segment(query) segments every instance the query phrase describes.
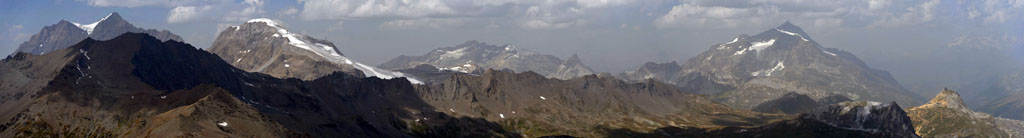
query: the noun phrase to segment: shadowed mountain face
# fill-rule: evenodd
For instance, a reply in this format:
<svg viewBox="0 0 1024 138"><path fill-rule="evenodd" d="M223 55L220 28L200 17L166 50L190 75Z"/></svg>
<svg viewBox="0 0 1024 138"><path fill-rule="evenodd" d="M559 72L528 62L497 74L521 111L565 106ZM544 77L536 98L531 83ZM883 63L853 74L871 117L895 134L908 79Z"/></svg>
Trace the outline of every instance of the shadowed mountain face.
<svg viewBox="0 0 1024 138"><path fill-rule="evenodd" d="M916 133L924 137L1021 137L1024 130L1024 122L996 117L993 117L987 114L973 111L967 108L959 94L955 91L944 89L926 104L916 107L910 108L907 113L913 121L917 131Z"/></svg>
<svg viewBox="0 0 1024 138"><path fill-rule="evenodd" d="M88 37L97 40L108 40L125 33L131 32L136 33L145 33L153 36L162 41L173 40L178 41L182 41L181 37L164 30L144 29L136 27L124 20L118 13L114 12L96 22L89 24L81 24L62 20L56 24L44 27L40 32L34 35L27 41L19 45L17 52L21 52L35 54L39 55L66 48Z"/></svg>
<svg viewBox="0 0 1024 138"><path fill-rule="evenodd" d="M784 24L753 36L741 35L731 41L710 47L711 49L692 58L682 65L683 69L673 76L655 77L648 78L663 78L689 91L711 94L713 99L737 108L748 109L767 100L779 98L788 92L796 92L817 99L833 95L843 95L854 100L895 101L905 105L919 105L923 98L907 91L886 72L869 67L852 54L836 49L822 47L799 28L787 22Z"/></svg>
<svg viewBox="0 0 1024 138"><path fill-rule="evenodd" d="M225 137L402 137L460 134L466 136L490 136L513 137L517 135L503 131L497 124L470 118L454 118L437 112L417 96L416 89L405 79L384 80L373 78L360 78L343 74L335 74L311 81L303 81L296 79L279 79L234 68L216 56L183 43L171 41L164 42L144 34L129 33L107 41L86 40L70 48L43 55L19 54L5 59L0 67L4 84L20 84L16 86L3 85L0 107L9 112L0 112L4 121L0 128L0 136L114 136L142 137L151 136Z"/></svg>
<svg viewBox="0 0 1024 138"><path fill-rule="evenodd" d="M423 64L429 64L441 69L457 71L468 73L478 70L494 69L497 70L509 69L518 72L532 71L546 76L551 78L568 79L592 74L595 72L583 64L578 57L564 61L554 56L548 55L544 55L534 52L518 48L510 44L503 46L492 45L476 41L468 41L453 47L438 48L424 55L420 56L400 56L390 60L380 65L380 68L396 70L411 68Z"/></svg>
<svg viewBox="0 0 1024 138"><path fill-rule="evenodd" d="M824 105L806 96L794 92L790 92L781 97L777 99L767 101L760 104L754 107L751 111L770 113L795 114L802 113L806 113L811 111Z"/></svg>

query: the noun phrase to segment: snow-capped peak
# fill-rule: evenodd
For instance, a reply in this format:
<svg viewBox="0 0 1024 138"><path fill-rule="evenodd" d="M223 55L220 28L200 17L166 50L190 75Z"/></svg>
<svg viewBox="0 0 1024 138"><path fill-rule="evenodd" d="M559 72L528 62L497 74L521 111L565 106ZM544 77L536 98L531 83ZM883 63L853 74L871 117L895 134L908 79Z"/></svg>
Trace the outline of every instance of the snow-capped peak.
<svg viewBox="0 0 1024 138"><path fill-rule="evenodd" d="M91 34L97 25L101 22L107 19L116 13L111 13L106 16L98 21L95 22L90 24L82 24L75 22L70 22L73 24L78 27L87 32L87 34Z"/></svg>
<svg viewBox="0 0 1024 138"><path fill-rule="evenodd" d="M398 77L406 77L411 82L415 84L423 84L423 82L413 78L409 77L402 73L377 68L353 61L338 53L333 45L318 43L309 40L307 36L299 34L291 33L281 25L281 24L274 20L266 18L258 18L247 21L247 23L264 23L269 26L275 28L278 33L273 35L276 37L284 37L288 39L288 43L296 47L310 51L326 59L331 62L338 64L344 64L351 65L361 71L367 76L372 76L384 79L390 79Z"/></svg>

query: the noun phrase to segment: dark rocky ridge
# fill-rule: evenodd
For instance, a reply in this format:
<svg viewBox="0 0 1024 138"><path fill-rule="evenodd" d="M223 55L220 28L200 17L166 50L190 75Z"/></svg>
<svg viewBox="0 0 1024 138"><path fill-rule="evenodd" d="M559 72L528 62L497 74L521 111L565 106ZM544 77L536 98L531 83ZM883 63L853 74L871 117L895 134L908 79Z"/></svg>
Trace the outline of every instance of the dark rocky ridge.
<svg viewBox="0 0 1024 138"><path fill-rule="evenodd" d="M768 113L796 114L801 113L807 113L824 105L816 101L805 95L802 95L794 92L790 92L781 97L777 99L767 101L760 104L754 107L752 111Z"/></svg>
<svg viewBox="0 0 1024 138"><path fill-rule="evenodd" d="M11 120L8 128L36 130L43 132L65 133L87 135L119 135L139 131L119 129L118 125L125 121L161 118L160 114L177 114L174 109L200 109L186 106L201 105L202 93L215 93L220 87L230 93L232 99L244 102L241 106L227 101L227 105L252 108L259 112L247 112L254 120L236 120L256 124L222 127L213 126L216 122L204 122L184 121L190 124L196 123L200 126L212 126L208 132L219 134L237 134L258 128L288 128L284 129L258 130L253 132L266 132L276 136L351 137L398 137L427 136L435 134L464 134L468 136L492 136L515 137L516 135L504 131L495 123L475 121L471 118L454 118L433 111L431 107L420 100L413 86L403 79L384 80L373 78L363 78L342 74L335 74L311 81L303 81L296 79L278 79L262 74L246 72L233 67L214 55L180 42L163 42L145 34L128 33L107 41L86 40L61 53L48 54L43 56L71 57L66 63L36 96L20 96L14 101L38 101L43 98L50 102L4 103L5 111L19 111L3 120ZM0 132L2 136L26 135L25 131L15 131L8 129ZM41 122L18 116L36 116L46 122ZM220 108L235 112L243 112L244 108ZM8 58L4 63L19 62L14 58ZM76 104L80 108L57 108ZM79 128L96 128L91 131L80 131ZM22 56L24 60L42 60ZM65 116L65 113L81 112L71 116ZM4 90L4 94L17 92ZM98 119L110 121L85 121ZM51 124L66 124L57 127ZM419 118L430 118L418 122ZM209 119L220 120L215 116ZM234 122L230 124L246 124ZM464 128L453 126L469 126ZM409 126L423 126L414 128ZM100 118L84 117L95 116ZM267 137L271 135L256 136Z"/></svg>

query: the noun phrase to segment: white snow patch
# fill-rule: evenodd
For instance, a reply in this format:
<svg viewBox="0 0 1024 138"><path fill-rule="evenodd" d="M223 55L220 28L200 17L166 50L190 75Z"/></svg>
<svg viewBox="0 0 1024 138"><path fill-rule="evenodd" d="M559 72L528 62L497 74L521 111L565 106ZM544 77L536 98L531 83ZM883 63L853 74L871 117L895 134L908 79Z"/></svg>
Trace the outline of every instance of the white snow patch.
<svg viewBox="0 0 1024 138"><path fill-rule="evenodd" d="M454 112L456 111L452 109L452 108L448 109L452 112Z"/></svg>
<svg viewBox="0 0 1024 138"><path fill-rule="evenodd" d="M239 58L235 61L236 63L241 61L242 59L243 58Z"/></svg>
<svg viewBox="0 0 1024 138"><path fill-rule="evenodd" d="M502 114L499 114L500 118L504 118L506 117Z"/></svg>
<svg viewBox="0 0 1024 138"><path fill-rule="evenodd" d="M444 55L443 53L440 58L443 59L454 58L458 58L462 57L465 54L464 51L469 48L468 47L464 47L462 48L450 51L446 51Z"/></svg>
<svg viewBox="0 0 1024 138"><path fill-rule="evenodd" d="M824 52L826 54L833 56L837 56L837 54L830 52L826 50L821 51Z"/></svg>
<svg viewBox="0 0 1024 138"><path fill-rule="evenodd" d="M162 96L159 98L164 99L168 96Z"/></svg>
<svg viewBox="0 0 1024 138"><path fill-rule="evenodd" d="M743 49L740 50L734 53L734 55L741 55L745 53L747 51L753 51L758 52L767 48L773 45L775 41L775 39L771 39L767 41L755 42L751 42L751 46L747 48Z"/></svg>
<svg viewBox="0 0 1024 138"><path fill-rule="evenodd" d="M43 47L43 44L40 44L39 47Z"/></svg>
<svg viewBox="0 0 1024 138"><path fill-rule="evenodd" d="M774 67L771 69L759 71L753 72L750 74L753 76L771 76L773 72L781 70L785 68L783 62L778 62L775 67Z"/></svg>
<svg viewBox="0 0 1024 138"><path fill-rule="evenodd" d="M79 23L73 22L71 23L73 24L85 31L88 33L86 34L91 34L97 25L101 22L105 20L110 17L113 13L111 13L106 16L98 21L95 22L90 24L84 24L84 25Z"/></svg>
<svg viewBox="0 0 1024 138"><path fill-rule="evenodd" d="M88 51L85 51L81 49L79 49L81 54L82 52L83 54L87 59L87 60L91 60L91 57L88 56Z"/></svg>
<svg viewBox="0 0 1024 138"><path fill-rule="evenodd" d="M790 35L799 37L804 41L810 41L808 40L799 34L787 31L780 29L776 29L777 31Z"/></svg>
<svg viewBox="0 0 1024 138"><path fill-rule="evenodd" d="M738 38L733 38L735 39L731 41L724 44L730 44L734 43L738 41Z"/></svg>
<svg viewBox="0 0 1024 138"><path fill-rule="evenodd" d="M547 99L543 96L540 96L540 99L545 100Z"/></svg>
<svg viewBox="0 0 1024 138"><path fill-rule="evenodd" d="M228 125L228 123L226 122L220 122L216 124L223 127L227 127Z"/></svg>
<svg viewBox="0 0 1024 138"><path fill-rule="evenodd" d="M760 51L773 45L775 41L775 39L769 39L771 40L760 42L752 42L750 47L748 47L749 50L756 51Z"/></svg>
<svg viewBox="0 0 1024 138"><path fill-rule="evenodd" d="M285 67L287 68L291 66L288 64L284 64L284 68Z"/></svg>

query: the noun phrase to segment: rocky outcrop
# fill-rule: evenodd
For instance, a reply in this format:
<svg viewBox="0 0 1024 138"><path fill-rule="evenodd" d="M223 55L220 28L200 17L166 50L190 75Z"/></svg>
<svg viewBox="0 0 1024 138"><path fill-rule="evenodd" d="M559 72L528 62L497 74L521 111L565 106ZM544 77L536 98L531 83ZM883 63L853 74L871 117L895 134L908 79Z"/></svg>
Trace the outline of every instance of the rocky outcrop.
<svg viewBox="0 0 1024 138"><path fill-rule="evenodd" d="M984 113L975 112L967 108L960 96L955 90L944 89L926 104L916 107L911 108L907 111L915 126L916 133L924 137L934 137L938 138L955 137L1022 137L1021 121L993 117Z"/></svg>
<svg viewBox="0 0 1024 138"><path fill-rule="evenodd" d="M865 101L849 101L826 107L817 109L811 113L801 117L808 118L820 121L836 127L847 129L864 131L878 134L884 137L902 137L906 138L919 136L915 134L914 127L906 112L894 102L888 103L884 103Z"/></svg>

